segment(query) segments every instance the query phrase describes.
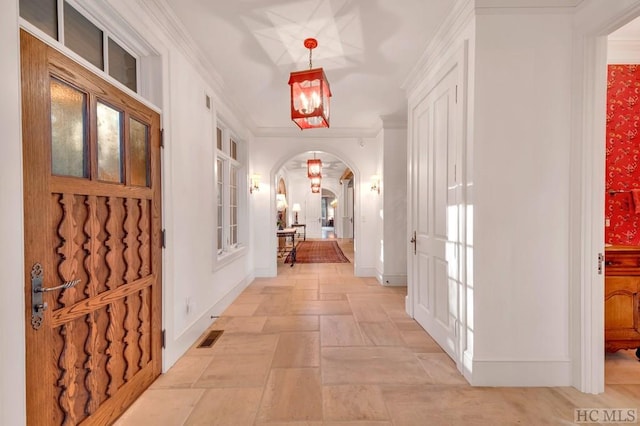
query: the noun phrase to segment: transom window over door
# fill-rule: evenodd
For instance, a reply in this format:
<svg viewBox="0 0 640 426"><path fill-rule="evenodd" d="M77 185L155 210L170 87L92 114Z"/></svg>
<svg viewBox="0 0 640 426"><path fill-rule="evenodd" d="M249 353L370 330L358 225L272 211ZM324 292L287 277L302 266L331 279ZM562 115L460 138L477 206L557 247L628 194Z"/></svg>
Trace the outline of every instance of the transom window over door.
<svg viewBox="0 0 640 426"><path fill-rule="evenodd" d="M138 85L138 59L121 44L116 41L112 35L91 20L80 11L64 0L19 0L20 17L26 21L46 36L64 45L97 68L105 72L119 82L133 91L137 93Z"/></svg>

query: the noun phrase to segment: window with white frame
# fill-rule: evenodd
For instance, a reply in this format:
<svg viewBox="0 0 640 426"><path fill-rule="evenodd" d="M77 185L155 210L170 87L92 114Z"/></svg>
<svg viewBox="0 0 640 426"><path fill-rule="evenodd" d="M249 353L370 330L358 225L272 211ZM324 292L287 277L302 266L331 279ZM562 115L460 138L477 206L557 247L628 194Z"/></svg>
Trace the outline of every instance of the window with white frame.
<svg viewBox="0 0 640 426"><path fill-rule="evenodd" d="M240 145L226 127L216 127L216 145L217 149L216 170L217 205L217 251L219 256L224 255L237 249L240 244L240 227L241 208L240 201L240 179L243 168L239 155Z"/></svg>

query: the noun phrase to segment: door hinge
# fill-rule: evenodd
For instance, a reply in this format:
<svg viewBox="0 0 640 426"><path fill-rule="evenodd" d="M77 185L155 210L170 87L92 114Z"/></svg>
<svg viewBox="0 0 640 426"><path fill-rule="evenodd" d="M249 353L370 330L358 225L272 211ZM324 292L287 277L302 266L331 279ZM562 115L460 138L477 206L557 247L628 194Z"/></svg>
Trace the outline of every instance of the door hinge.
<svg viewBox="0 0 640 426"><path fill-rule="evenodd" d="M161 246L164 250L166 247L166 229L162 229L161 234Z"/></svg>
<svg viewBox="0 0 640 426"><path fill-rule="evenodd" d="M161 340L162 348L165 349L166 347L166 329L163 329L161 333Z"/></svg>
<svg viewBox="0 0 640 426"><path fill-rule="evenodd" d="M602 275L603 271L603 269L604 257L602 253L598 253L598 264L597 268L599 276L600 275Z"/></svg>
<svg viewBox="0 0 640 426"><path fill-rule="evenodd" d="M160 129L160 147L163 148L165 147L164 133L164 129Z"/></svg>
<svg viewBox="0 0 640 426"><path fill-rule="evenodd" d="M458 101L458 85L456 85L455 88L455 102L457 105Z"/></svg>

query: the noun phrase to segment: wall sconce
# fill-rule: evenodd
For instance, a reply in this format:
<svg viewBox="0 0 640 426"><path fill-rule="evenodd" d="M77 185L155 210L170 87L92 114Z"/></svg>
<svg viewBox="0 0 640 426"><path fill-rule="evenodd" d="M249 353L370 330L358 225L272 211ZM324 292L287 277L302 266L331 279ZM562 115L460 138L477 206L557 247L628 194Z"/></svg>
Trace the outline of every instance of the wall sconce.
<svg viewBox="0 0 640 426"><path fill-rule="evenodd" d="M375 175L371 177L371 191L376 192L379 194L380 194L380 180L379 176Z"/></svg>
<svg viewBox="0 0 640 426"><path fill-rule="evenodd" d="M255 191L259 191L260 189L260 175L258 174L253 174L250 179L250 183L249 188L251 194Z"/></svg>
<svg viewBox="0 0 640 426"><path fill-rule="evenodd" d="M301 207L299 203L294 203L292 207L292 211L295 213L294 224L298 224L298 211L299 213L301 211Z"/></svg>

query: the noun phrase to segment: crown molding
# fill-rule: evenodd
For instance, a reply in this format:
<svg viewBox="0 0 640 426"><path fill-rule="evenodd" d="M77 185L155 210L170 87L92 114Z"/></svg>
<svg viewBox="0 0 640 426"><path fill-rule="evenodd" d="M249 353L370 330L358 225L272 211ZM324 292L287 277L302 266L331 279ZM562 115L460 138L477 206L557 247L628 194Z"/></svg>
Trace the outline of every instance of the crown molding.
<svg viewBox="0 0 640 426"><path fill-rule="evenodd" d="M372 138L377 136L382 129L382 125L369 128L335 128L313 129L300 130L292 122L292 127L258 127L252 131L254 136L258 138L283 137L290 138L294 137L307 139L312 138L318 139L355 138Z"/></svg>
<svg viewBox="0 0 640 426"><path fill-rule="evenodd" d="M420 83L425 73L429 68L432 58L445 54L450 47L455 41L457 36L462 32L469 21L474 17L475 5L475 0L457 0L451 13L445 19L440 26L436 33L423 52L416 64L410 72L401 86L407 93L411 93Z"/></svg>
<svg viewBox="0 0 640 426"><path fill-rule="evenodd" d="M475 2L477 8L493 8L516 9L537 9L535 8L550 9L567 8L572 9L580 5L584 0L476 0Z"/></svg>
<svg viewBox="0 0 640 426"><path fill-rule="evenodd" d="M255 123L251 120L245 110L226 94L222 77L211 62L207 60L205 55L191 36L183 24L177 17L165 0L140 0L141 7L155 22L163 34L178 47L180 51L196 69L208 86L212 89L213 93L207 93L214 101L215 110L221 114L227 122L237 123L251 131L256 127ZM243 129L234 129L239 134L244 133Z"/></svg>
<svg viewBox="0 0 640 426"><path fill-rule="evenodd" d="M405 116L390 115L386 115L380 117L382 121L382 129L406 129L408 124L407 123L407 117Z"/></svg>

